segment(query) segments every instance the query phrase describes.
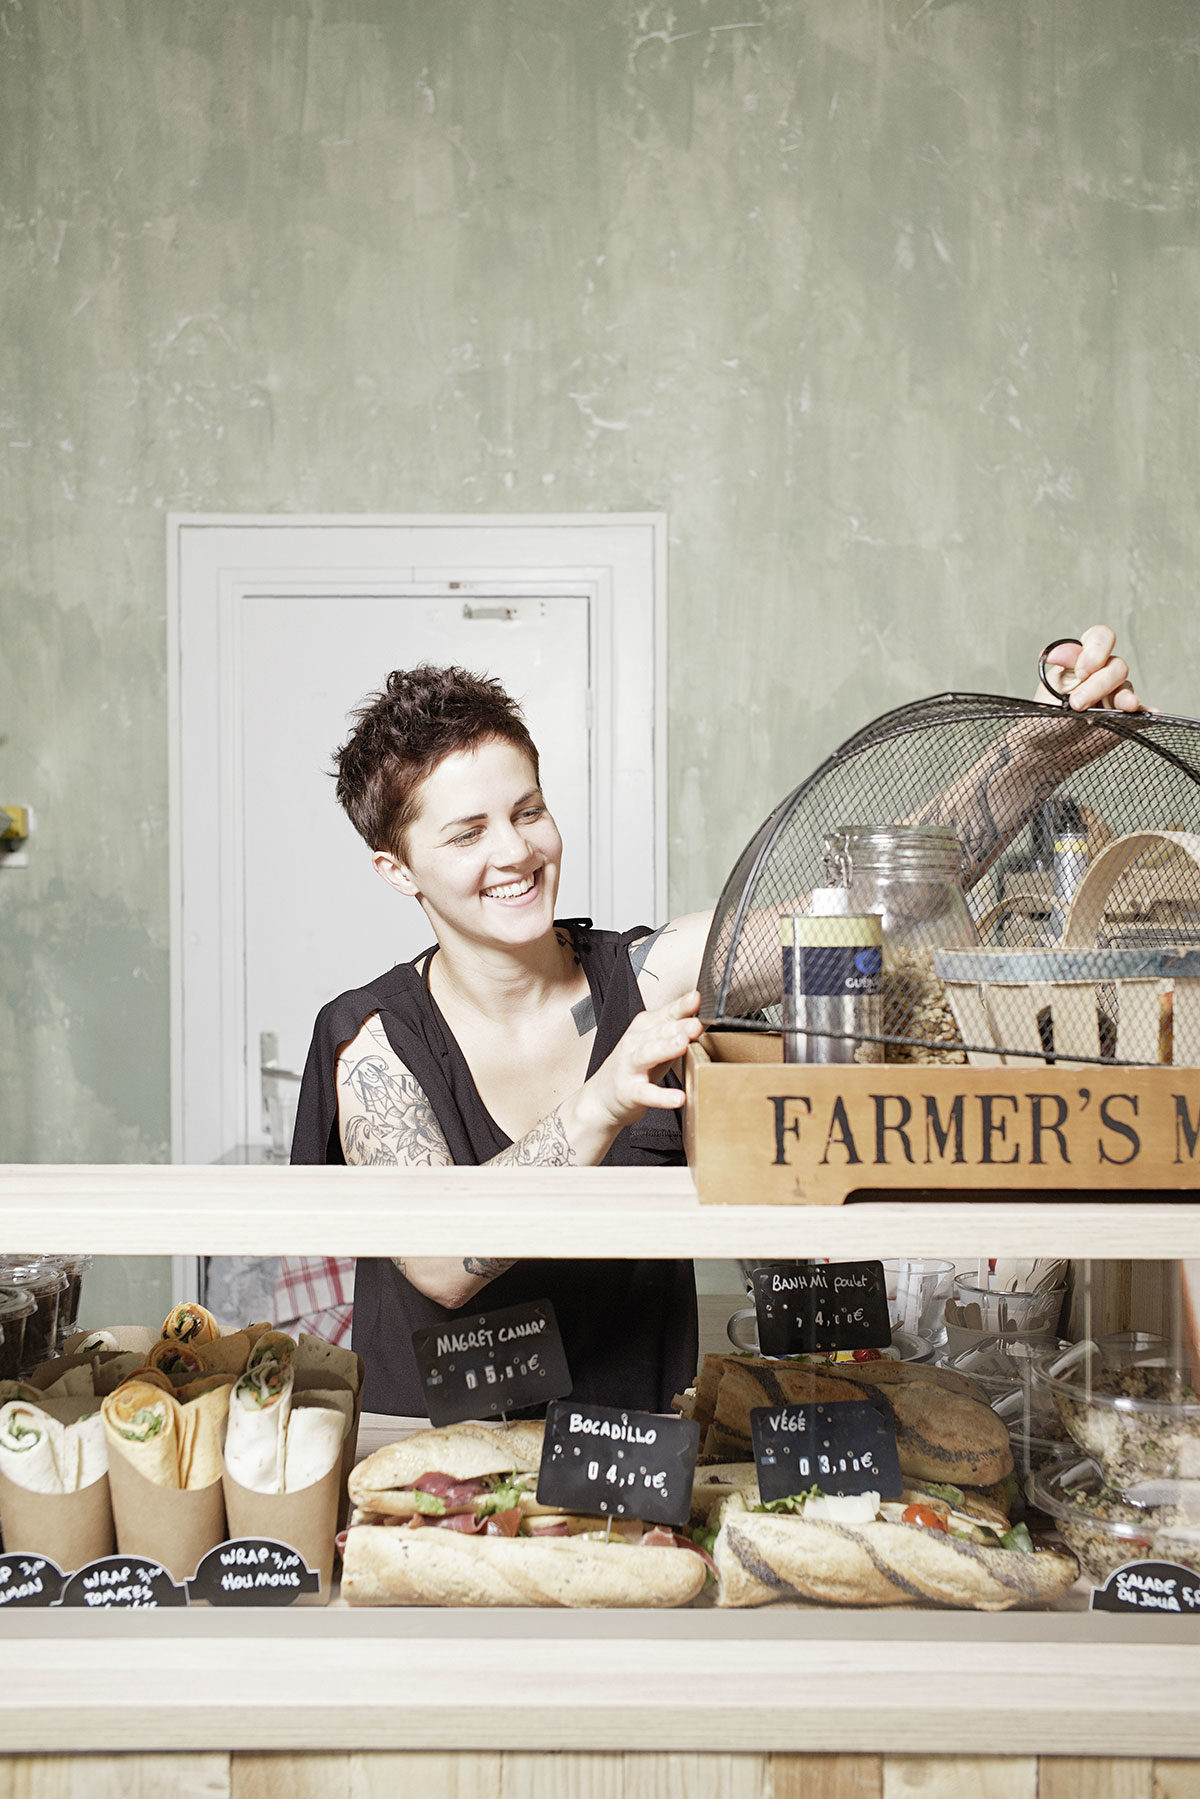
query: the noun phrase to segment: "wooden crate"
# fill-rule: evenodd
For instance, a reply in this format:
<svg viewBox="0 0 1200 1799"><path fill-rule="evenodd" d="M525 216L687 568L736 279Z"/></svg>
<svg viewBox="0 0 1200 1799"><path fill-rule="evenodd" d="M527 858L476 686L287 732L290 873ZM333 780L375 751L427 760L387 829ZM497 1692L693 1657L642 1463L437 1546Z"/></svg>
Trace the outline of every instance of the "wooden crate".
<svg viewBox="0 0 1200 1799"><path fill-rule="evenodd" d="M1189 1192L1200 1186L1200 1068L1057 1067L1036 1064L990 1068L912 1066L830 1067L782 1063L782 1038L767 1033L710 1031L687 1052L684 1128L689 1162L702 1202L734 1204L842 1204L850 1194L938 1194L1062 1192L1117 1200L1138 1189Z"/></svg>

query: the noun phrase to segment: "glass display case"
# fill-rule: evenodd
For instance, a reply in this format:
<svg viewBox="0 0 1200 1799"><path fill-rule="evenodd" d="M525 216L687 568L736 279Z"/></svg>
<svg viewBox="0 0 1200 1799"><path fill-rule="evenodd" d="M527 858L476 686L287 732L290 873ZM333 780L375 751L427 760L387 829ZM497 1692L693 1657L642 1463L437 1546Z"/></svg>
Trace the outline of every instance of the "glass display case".
<svg viewBox="0 0 1200 1799"><path fill-rule="evenodd" d="M1192 1356L1187 1263L1200 1259L1200 1209L1189 1196L928 1200L907 1196L834 1207L700 1205L688 1172L593 1169L439 1170L12 1166L0 1173L0 1241L81 1255L454 1254L498 1256L691 1256L741 1262L877 1259L902 1266L918 1297L892 1294L902 1360L961 1368L990 1395L1050 1538L1068 1546L1090 1572L1051 1606L990 1612L945 1606L770 1603L728 1610L703 1599L678 1611L474 1610L392 1607L227 1611L203 1607L124 1614L11 1610L0 1627L6 1742L11 1749L45 1749L69 1719L73 1748L122 1748L144 1728L184 1749L219 1739L224 1747L524 1747L653 1749L900 1750L969 1737L975 1752L1116 1755L1199 1755L1200 1626L1196 1616L1090 1609L1093 1586L1116 1566L1112 1542L1142 1541L1129 1517L1105 1518L1101 1487L1155 1512L1154 1557L1183 1564L1172 1493L1136 1489L1180 1475L1138 1463L1139 1445L1163 1443L1162 1410L1179 1392L1103 1393L1106 1375ZM1013 1337L1011 1305L977 1290L1004 1263L1069 1262L1072 1278L1034 1356ZM969 1335L926 1345L918 1312L920 1260L953 1264L960 1283L944 1304L942 1325ZM708 1350L745 1295L707 1300ZM1183 1397L1168 1454L1189 1467L1190 1401ZM139 1680L114 1697L110 1663L134 1658ZM391 1421L363 1415L361 1448L386 1440ZM1067 1347L1084 1338L1100 1347L1058 1367ZM1145 1335L1120 1343L1113 1333L1134 1327ZM263 1704L263 1667L270 1666L270 1705Z"/></svg>

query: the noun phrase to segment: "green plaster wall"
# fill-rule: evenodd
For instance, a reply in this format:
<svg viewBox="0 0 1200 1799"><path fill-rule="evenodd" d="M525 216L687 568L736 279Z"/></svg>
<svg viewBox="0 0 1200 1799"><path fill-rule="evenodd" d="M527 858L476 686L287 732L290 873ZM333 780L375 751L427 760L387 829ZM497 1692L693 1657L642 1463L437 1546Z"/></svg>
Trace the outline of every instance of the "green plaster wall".
<svg viewBox="0 0 1200 1799"><path fill-rule="evenodd" d="M671 520L671 892L676 908L711 900L752 826L845 733L885 708L952 685L1026 691L1040 644L1097 617L1117 623L1152 698L1197 712L1190 658L1200 417L1200 33L1188 0L264 0L0 0L0 399L4 525L0 625L0 799L32 802L39 818L29 869L0 871L0 1153L14 1160L162 1160L168 1155L165 512L666 510Z"/></svg>

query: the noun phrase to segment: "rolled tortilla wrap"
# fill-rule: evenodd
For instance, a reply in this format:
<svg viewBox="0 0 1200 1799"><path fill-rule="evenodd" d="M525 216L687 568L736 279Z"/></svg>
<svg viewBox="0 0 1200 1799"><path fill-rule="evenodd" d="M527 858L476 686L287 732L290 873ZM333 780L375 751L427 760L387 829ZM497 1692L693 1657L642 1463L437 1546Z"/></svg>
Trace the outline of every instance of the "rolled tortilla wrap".
<svg viewBox="0 0 1200 1799"><path fill-rule="evenodd" d="M283 1492L286 1434L293 1380L291 1369L271 1358L248 1369L236 1382L230 1399L224 1463L231 1476L241 1485L257 1492L278 1493Z"/></svg>
<svg viewBox="0 0 1200 1799"><path fill-rule="evenodd" d="M197 1351L181 1341L171 1338L164 1338L153 1345L145 1358L144 1366L159 1371L169 1378L175 1386L181 1385L207 1372L203 1362Z"/></svg>
<svg viewBox="0 0 1200 1799"><path fill-rule="evenodd" d="M434 1606L601 1607L668 1607L686 1604L702 1590L707 1572L703 1558L689 1549L633 1546L579 1538L536 1539L468 1536L448 1531L358 1524L349 1530L343 1557L342 1596L351 1604L401 1604Z"/></svg>
<svg viewBox="0 0 1200 1799"><path fill-rule="evenodd" d="M299 1390L293 1389L292 1401L293 1411L298 1407L317 1406L336 1411L342 1416L344 1432L351 1430L354 1417L355 1399L353 1394L342 1388L306 1388Z"/></svg>
<svg viewBox="0 0 1200 1799"><path fill-rule="evenodd" d="M164 1339L172 1339L193 1346L214 1341L220 1334L220 1326L214 1315L196 1302L183 1302L173 1308L164 1321L161 1334Z"/></svg>
<svg viewBox="0 0 1200 1799"><path fill-rule="evenodd" d="M0 1468L14 1483L31 1492L58 1494L75 1491L78 1483L79 1441L65 1426L36 1406L15 1399L0 1406Z"/></svg>
<svg viewBox="0 0 1200 1799"><path fill-rule="evenodd" d="M181 1408L172 1393L164 1392L160 1386L133 1377L104 1399L101 1407L110 1455L119 1454L131 1463L143 1477L164 1488L179 1489L178 1464Z"/></svg>
<svg viewBox="0 0 1200 1799"><path fill-rule="evenodd" d="M256 1367L265 1360L276 1360L289 1366L294 1364L297 1352L297 1341L286 1333L275 1330L269 1330L258 1337L250 1349L246 1368Z"/></svg>
<svg viewBox="0 0 1200 1799"><path fill-rule="evenodd" d="M189 1490L205 1488L221 1478L224 1438L232 1388L228 1383L219 1382L186 1402L181 1402L179 1465L180 1487Z"/></svg>
<svg viewBox="0 0 1200 1799"><path fill-rule="evenodd" d="M68 1431L75 1434L78 1444L78 1486L80 1490L90 1486L103 1475L107 1473L108 1463L108 1451L103 1417L98 1410L68 1425Z"/></svg>
<svg viewBox="0 0 1200 1799"><path fill-rule="evenodd" d="M285 1440L284 1491L291 1493L312 1486L340 1462L345 1431L345 1418L340 1410L296 1402L288 1418Z"/></svg>

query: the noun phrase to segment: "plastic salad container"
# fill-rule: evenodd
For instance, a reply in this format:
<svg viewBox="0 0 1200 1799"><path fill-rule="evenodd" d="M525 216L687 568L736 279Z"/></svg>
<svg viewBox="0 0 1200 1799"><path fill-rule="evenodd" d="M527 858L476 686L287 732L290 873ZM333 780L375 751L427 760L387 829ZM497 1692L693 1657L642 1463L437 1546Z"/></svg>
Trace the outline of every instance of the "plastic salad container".
<svg viewBox="0 0 1200 1799"><path fill-rule="evenodd" d="M1050 1397L1071 1439L1099 1463L1109 1484L1122 1492L1147 1479L1200 1479L1200 1400L1185 1368L1173 1362L1169 1351L1155 1346L1146 1351L1111 1338L1101 1343L1086 1342L1063 1354L1038 1359L1033 1370L1034 1390Z"/></svg>
<svg viewBox="0 0 1200 1799"><path fill-rule="evenodd" d="M1119 1568L1131 1562L1150 1560L1171 1562L1200 1573L1200 1483L1169 1481L1142 1484L1135 1498L1108 1483L1098 1462L1067 1457L1030 1475L1028 1486L1030 1504L1053 1519L1065 1545L1076 1555L1086 1576L1100 1586Z"/></svg>

